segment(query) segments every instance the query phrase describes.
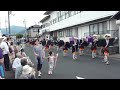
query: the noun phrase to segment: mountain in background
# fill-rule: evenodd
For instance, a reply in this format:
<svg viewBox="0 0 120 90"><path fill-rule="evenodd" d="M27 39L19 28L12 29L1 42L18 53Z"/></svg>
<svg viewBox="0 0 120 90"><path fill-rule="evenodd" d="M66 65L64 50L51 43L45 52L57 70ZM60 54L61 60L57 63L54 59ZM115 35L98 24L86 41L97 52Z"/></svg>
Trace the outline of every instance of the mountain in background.
<svg viewBox="0 0 120 90"><path fill-rule="evenodd" d="M19 26L12 26L10 27L11 33L11 35L14 35L20 33L20 34L24 34L26 30L25 31L25 27ZM6 28L1 28L1 32L4 34L6 34ZM7 36L9 31L7 27Z"/></svg>

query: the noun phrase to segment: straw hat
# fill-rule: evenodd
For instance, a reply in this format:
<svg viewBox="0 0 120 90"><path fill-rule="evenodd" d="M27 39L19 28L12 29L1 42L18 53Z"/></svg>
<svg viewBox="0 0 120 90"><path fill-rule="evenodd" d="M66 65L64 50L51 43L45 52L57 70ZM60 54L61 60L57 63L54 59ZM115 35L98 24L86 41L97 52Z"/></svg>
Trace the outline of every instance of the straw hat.
<svg viewBox="0 0 120 90"><path fill-rule="evenodd" d="M97 37L96 33L95 35L94 33L93 37Z"/></svg>
<svg viewBox="0 0 120 90"><path fill-rule="evenodd" d="M74 39L78 39L78 37L74 37Z"/></svg>
<svg viewBox="0 0 120 90"><path fill-rule="evenodd" d="M105 38L106 36L111 37L111 34L105 34Z"/></svg>
<svg viewBox="0 0 120 90"><path fill-rule="evenodd" d="M28 66L30 65L27 65L23 66L23 69L22 74L30 74L32 71L33 70L32 67Z"/></svg>
<svg viewBox="0 0 120 90"><path fill-rule="evenodd" d="M84 39L86 39L86 37L81 37Z"/></svg>
<svg viewBox="0 0 120 90"><path fill-rule="evenodd" d="M5 36L3 36L3 41L7 39L7 37Z"/></svg>

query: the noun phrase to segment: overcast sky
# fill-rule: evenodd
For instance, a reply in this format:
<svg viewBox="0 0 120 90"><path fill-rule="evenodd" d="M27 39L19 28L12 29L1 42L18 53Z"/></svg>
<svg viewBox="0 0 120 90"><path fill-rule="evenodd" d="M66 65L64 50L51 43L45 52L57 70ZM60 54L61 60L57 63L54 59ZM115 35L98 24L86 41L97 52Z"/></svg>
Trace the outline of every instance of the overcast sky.
<svg viewBox="0 0 120 90"><path fill-rule="evenodd" d="M10 21L11 25L21 26L25 26L25 25L23 22L25 18L26 22L26 27L30 27L31 26L36 24L34 23L38 24L38 23L41 19L45 17L45 15L43 15L45 11L12 11L12 14L14 15L10 15ZM88 12L84 15L83 14L84 18L83 20L86 21L84 19L92 17L92 18L98 16L105 14L107 15L115 12L119 12L117 11L102 11L102 14L99 10L96 14L96 12L90 12L92 11ZM8 21L8 11L0 11L0 26L1 28L5 28L5 20ZM8 23L6 22L7 27L8 25Z"/></svg>
<svg viewBox="0 0 120 90"><path fill-rule="evenodd" d="M26 27L28 27L35 24L36 23L37 25L39 21L44 17L46 16L43 15L45 11L12 11L12 14L14 15L10 15L10 24L12 25L21 26L25 26L23 22L25 18L26 22ZM8 12L6 11L0 11L0 26L1 28L5 28L5 20L8 21ZM8 26L8 22L6 22L7 27Z"/></svg>

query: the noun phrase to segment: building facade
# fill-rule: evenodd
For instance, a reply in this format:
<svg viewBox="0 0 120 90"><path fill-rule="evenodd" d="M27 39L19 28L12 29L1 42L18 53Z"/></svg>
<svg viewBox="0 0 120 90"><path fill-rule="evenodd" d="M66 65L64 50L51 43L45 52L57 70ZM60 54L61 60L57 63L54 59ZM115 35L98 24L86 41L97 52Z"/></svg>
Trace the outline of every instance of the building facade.
<svg viewBox="0 0 120 90"><path fill-rule="evenodd" d="M34 25L30 27L27 29L27 37L28 39L32 39L38 37L39 37L39 35L41 27L40 25Z"/></svg>
<svg viewBox="0 0 120 90"><path fill-rule="evenodd" d="M113 34L112 35L112 37L116 37L118 33L119 32L117 32L119 28L117 24L116 25L116 21L112 16L116 14L119 11L47 11L43 14L48 16L41 20L42 26L43 26L41 30L45 36L49 36L49 40L51 38L52 40L55 36L58 39L65 40L63 41L68 41L70 37L78 37L80 40L82 37L86 37L95 34L103 35L107 33Z"/></svg>

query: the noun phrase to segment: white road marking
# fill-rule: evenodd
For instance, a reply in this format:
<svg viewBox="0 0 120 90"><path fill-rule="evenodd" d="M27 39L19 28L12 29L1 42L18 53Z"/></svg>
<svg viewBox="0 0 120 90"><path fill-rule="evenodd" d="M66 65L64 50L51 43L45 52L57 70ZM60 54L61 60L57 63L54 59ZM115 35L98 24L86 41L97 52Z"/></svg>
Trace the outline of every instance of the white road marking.
<svg viewBox="0 0 120 90"><path fill-rule="evenodd" d="M77 79L86 79L81 77L80 77L76 76Z"/></svg>

